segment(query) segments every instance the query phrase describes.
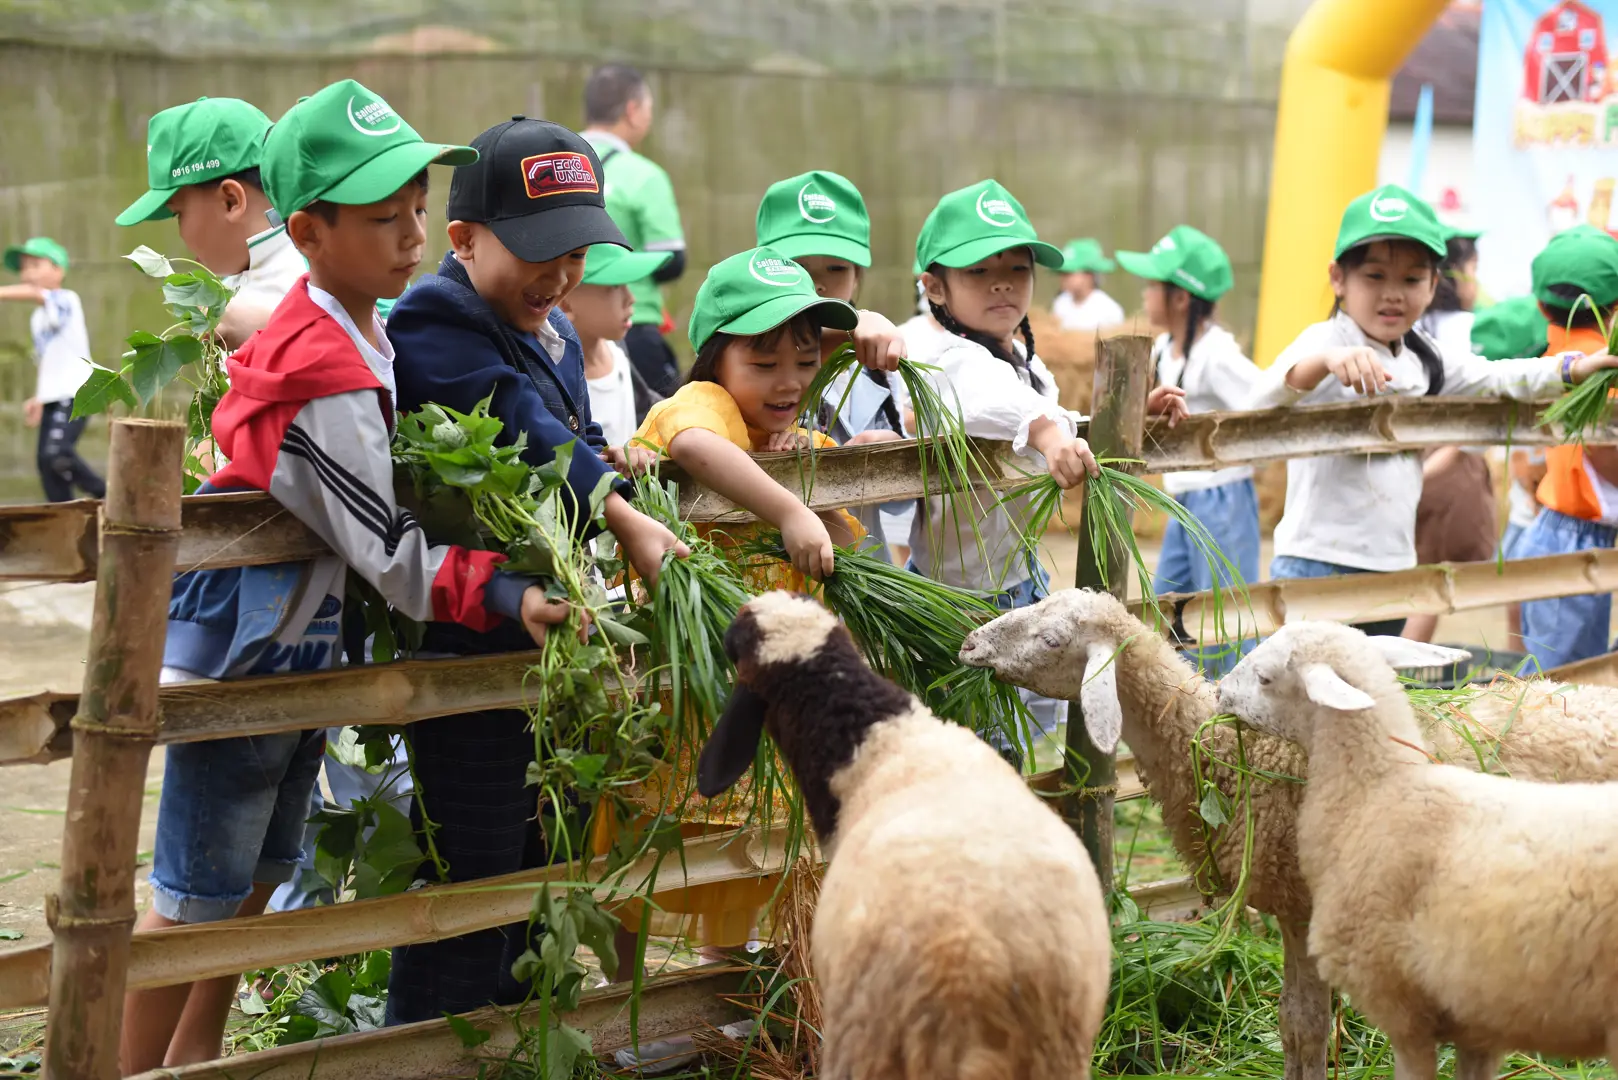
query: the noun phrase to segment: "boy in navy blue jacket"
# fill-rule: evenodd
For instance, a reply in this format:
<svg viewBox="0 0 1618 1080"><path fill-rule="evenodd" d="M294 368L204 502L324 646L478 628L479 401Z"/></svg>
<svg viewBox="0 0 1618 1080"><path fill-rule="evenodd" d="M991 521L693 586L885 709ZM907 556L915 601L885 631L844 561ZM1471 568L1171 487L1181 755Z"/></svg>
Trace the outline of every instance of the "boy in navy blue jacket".
<svg viewBox="0 0 1618 1080"><path fill-rule="evenodd" d="M401 297L388 318L387 332L395 351L400 410L411 411L431 402L466 412L487 396L509 442L526 432L525 462L537 466L552 460L556 447L582 439L571 458L567 489L576 504L584 504L602 476L631 467L623 451L609 448L591 417L581 344L558 304L582 279L587 249L597 243L628 245L605 211L599 162L592 147L568 128L517 116L472 140L480 161L456 172L448 199L450 254ZM453 881L470 881L543 864L534 791L524 783L535 745L523 711L496 710L421 721L409 728L419 782L417 811L436 823L435 843ZM524 924L394 949L387 1014L389 1023L406 1023L523 1000L526 990L509 975L512 963L527 947ZM604 505L605 522L640 575L653 581L666 551L687 552L668 529L628 505L628 481L620 481ZM521 637L507 633L476 634L442 625L429 627L422 648L428 653L489 653L526 647Z"/></svg>

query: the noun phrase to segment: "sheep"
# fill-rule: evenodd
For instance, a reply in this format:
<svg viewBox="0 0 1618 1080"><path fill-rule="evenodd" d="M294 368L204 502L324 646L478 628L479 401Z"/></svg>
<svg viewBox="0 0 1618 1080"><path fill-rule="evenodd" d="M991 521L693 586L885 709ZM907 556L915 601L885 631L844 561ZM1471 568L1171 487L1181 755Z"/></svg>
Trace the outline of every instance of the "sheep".
<svg viewBox="0 0 1618 1080"><path fill-rule="evenodd" d="M1395 1080L1433 1080L1440 1042L1457 1046L1457 1080L1489 1080L1508 1051L1529 1051L1576 1059L1618 1054L1618 900L1618 783L1545 784L1434 765L1406 694L1376 648L1357 630L1327 622L1288 625L1255 649L1219 684L1218 703L1250 726L1303 747L1312 767L1296 827L1301 868L1314 898L1308 945L1321 973L1387 1033L1395 1053Z"/></svg>
<svg viewBox="0 0 1618 1080"><path fill-rule="evenodd" d="M1087 1077L1111 977L1111 932L1097 876L1077 838L993 749L967 729L938 720L917 699L870 671L846 630L820 603L800 595L775 591L746 603L724 639L736 667L736 685L697 762L698 792L710 798L726 790L750 768L766 728L796 779L822 849L829 858L812 932L811 957L824 1008L822 1076L835 1080L1062 1080ZM1110 747L1119 733L1096 727L1092 737Z"/></svg>
<svg viewBox="0 0 1618 1080"><path fill-rule="evenodd" d="M1191 770L1191 748L1200 725L1217 712L1214 689L1156 632L1143 624L1109 594L1073 589L1058 591L1036 605L1008 612L967 636L960 654L963 662L994 669L1000 678L1052 698L1082 701L1087 721L1098 710L1115 714L1150 796L1161 806L1164 824L1185 864L1196 869L1206 862L1205 826L1197 811L1200 799ZM1499 740L1485 760L1447 725L1435 723L1430 736L1449 760L1475 769L1484 763L1533 780L1618 780L1618 691L1590 687L1562 691L1548 682L1538 681L1479 694L1468 707L1485 745ZM1295 828L1303 788L1293 783L1259 783L1251 789L1255 837L1247 897L1249 905L1276 918L1282 935L1285 961L1280 1017L1286 1080L1325 1080L1331 992L1316 970L1306 945L1312 898L1298 867ZM1249 766L1292 777L1305 777L1307 760L1296 746L1260 733L1244 738ZM1455 662L1456 652L1397 639L1373 639L1388 662L1411 666ZM1215 843L1218 880L1228 885L1239 879L1241 842ZM1235 735L1227 726L1207 731L1205 741L1220 758L1234 759ZM1237 795L1237 776L1216 765L1211 776L1228 798Z"/></svg>

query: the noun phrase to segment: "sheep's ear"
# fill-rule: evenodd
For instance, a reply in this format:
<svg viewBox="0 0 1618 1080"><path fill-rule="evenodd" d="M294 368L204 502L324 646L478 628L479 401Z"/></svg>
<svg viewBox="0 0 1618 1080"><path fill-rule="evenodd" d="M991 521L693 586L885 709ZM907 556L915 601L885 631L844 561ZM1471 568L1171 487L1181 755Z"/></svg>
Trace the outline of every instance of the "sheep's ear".
<svg viewBox="0 0 1618 1080"><path fill-rule="evenodd" d="M1308 698L1317 705L1345 712L1361 711L1375 707L1375 701L1367 694L1345 681L1327 664L1318 662L1305 665L1300 673Z"/></svg>
<svg viewBox="0 0 1618 1080"><path fill-rule="evenodd" d="M1383 636L1373 636L1368 639L1378 650L1389 665L1396 669L1403 669L1450 665L1471 660L1472 654L1467 650L1445 647L1397 637Z"/></svg>
<svg viewBox="0 0 1618 1080"><path fill-rule="evenodd" d="M765 723L766 703L761 696L743 684L737 683L732 690L726 708L714 728L700 755L697 766L697 787L700 794L710 799L730 788L752 766Z"/></svg>
<svg viewBox="0 0 1618 1080"><path fill-rule="evenodd" d="M1117 685L1116 649L1104 643L1093 642L1088 645L1085 679L1081 689L1080 700L1086 730L1093 744L1102 752L1111 752L1116 746L1121 733L1122 717Z"/></svg>

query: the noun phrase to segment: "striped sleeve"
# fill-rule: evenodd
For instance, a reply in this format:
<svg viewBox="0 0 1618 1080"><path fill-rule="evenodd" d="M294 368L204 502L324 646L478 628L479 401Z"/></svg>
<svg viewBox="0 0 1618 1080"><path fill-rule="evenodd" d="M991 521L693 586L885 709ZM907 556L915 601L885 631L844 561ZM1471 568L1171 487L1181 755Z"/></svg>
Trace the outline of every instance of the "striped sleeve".
<svg viewBox="0 0 1618 1080"><path fill-rule="evenodd" d="M513 602L520 602L521 589L489 587L503 555L429 543L417 520L394 501L389 437L374 390L357 390L314 399L302 407L285 430L270 479L269 493L320 536L357 573L373 584L392 606L412 619L456 622L478 631L489 629L504 616L514 616Z"/></svg>

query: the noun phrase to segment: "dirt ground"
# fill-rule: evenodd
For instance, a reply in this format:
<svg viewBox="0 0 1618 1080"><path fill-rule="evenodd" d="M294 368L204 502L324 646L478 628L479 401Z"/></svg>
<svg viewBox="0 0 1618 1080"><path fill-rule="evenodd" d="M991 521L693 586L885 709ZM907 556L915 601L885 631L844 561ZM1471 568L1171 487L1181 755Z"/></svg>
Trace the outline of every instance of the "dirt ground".
<svg viewBox="0 0 1618 1080"><path fill-rule="evenodd" d="M0 941L0 951L40 943L49 935L43 917L44 896L58 887L58 860L71 765L66 760L50 765L0 768L0 932L20 932L21 939ZM46 690L75 691L81 683L93 592L92 585L0 586L0 640L5 643L0 660L0 698ZM1504 609L1491 609L1440 620L1437 641L1500 646L1505 640ZM149 896L145 880L154 834L163 755L155 753L148 773L140 837L141 872L137 883L137 903L144 905ZM1045 563L1052 570L1055 588L1072 586L1078 547L1070 535L1054 534L1047 540ZM1267 543L1263 563L1270 560Z"/></svg>

